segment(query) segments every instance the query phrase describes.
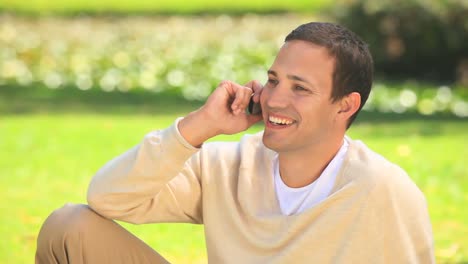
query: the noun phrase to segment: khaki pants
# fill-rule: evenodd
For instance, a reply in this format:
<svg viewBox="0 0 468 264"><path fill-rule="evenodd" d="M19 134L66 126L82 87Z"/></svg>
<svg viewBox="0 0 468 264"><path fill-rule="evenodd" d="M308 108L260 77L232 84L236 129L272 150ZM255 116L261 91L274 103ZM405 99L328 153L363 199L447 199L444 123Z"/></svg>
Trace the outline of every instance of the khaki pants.
<svg viewBox="0 0 468 264"><path fill-rule="evenodd" d="M142 241L116 223L97 214L86 205L76 205L68 204L63 207L53 212L44 223L38 236L36 256L35 260L37 264L66 263L79 264L83 263L92 264L101 264L110 263L114 264L123 263L169 263L164 258Z"/></svg>

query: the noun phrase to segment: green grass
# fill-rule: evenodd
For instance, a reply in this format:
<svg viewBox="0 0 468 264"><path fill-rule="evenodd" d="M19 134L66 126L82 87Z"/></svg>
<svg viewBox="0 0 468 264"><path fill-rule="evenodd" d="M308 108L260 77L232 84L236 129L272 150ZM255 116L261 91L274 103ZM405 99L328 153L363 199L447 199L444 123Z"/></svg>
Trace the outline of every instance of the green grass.
<svg viewBox="0 0 468 264"><path fill-rule="evenodd" d="M90 178L105 162L138 143L144 135L152 129L163 128L171 124L175 118L195 108L198 104L177 100L157 100L158 95L148 96L144 100L135 95L128 95L128 101L112 93L102 99L100 94L90 95L89 99L83 94L70 96L75 98L75 103L58 92L34 102L0 92L0 142L0 194L1 202L0 232L2 236L0 243L0 263L32 263L34 254L36 238L41 224L50 212L68 202L83 203ZM427 196L436 244L436 255L439 263L468 261L468 213L464 209L468 201L468 176L465 159L468 155L468 143L467 138L468 124L467 120L443 116L422 117L415 115L377 115L364 113L349 133L351 137L363 139L369 146L389 159L401 165ZM202 226L193 225L171 224L132 226L124 225L174 263L205 263L206 257ZM237 140L241 135L219 137L214 140ZM257 132L262 127L256 126L247 132Z"/></svg>
<svg viewBox="0 0 468 264"><path fill-rule="evenodd" d="M279 0L240 0L236 1L224 0L200 0L188 1L182 0L162 1L146 0L124 1L107 0L95 1L91 0L71 1L49 0L32 0L28 1L10 0L4 0L0 2L0 10L31 14L80 14L84 13L99 14L127 14L138 13L183 14L218 13L239 13L248 12L263 13L286 12L311 12L320 10L330 5L333 2L329 0L318 0L314 1L304 0L285 1Z"/></svg>

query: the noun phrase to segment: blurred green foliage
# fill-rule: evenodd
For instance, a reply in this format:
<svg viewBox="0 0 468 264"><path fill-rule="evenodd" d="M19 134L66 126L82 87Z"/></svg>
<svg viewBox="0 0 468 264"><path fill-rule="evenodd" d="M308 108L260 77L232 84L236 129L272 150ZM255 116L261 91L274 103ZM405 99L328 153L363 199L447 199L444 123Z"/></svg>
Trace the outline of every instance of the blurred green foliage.
<svg viewBox="0 0 468 264"><path fill-rule="evenodd" d="M468 50L467 46L468 34L468 1L464 0L383 0L379 1L371 0L349 0L341 1L332 7L333 15L339 22L355 32L370 44L370 48L375 59L375 63L378 73L395 78L421 78L434 81L457 81L466 86L468 85Z"/></svg>
<svg viewBox="0 0 468 264"><path fill-rule="evenodd" d="M282 41L282 37L306 17L296 16L267 16L249 15L238 17L220 15L205 17L184 17L178 16L149 18L145 17L110 18L103 17L70 19L64 18L43 18L37 19L0 16L0 83L27 86L42 84L51 89L60 89L68 85L83 90L96 88L108 91L119 90L123 92L138 88L155 92L166 90L179 90L187 99L204 99L221 79L230 79L245 83L253 78L266 77L266 71Z"/></svg>
<svg viewBox="0 0 468 264"><path fill-rule="evenodd" d="M130 100L132 91L144 91L155 94L166 92L181 96L188 100L203 101L223 78L243 83L253 79L266 80L266 72L283 42L284 36L298 25L310 21L310 17L303 15L280 15L268 16L248 15L236 17L220 15L199 17L133 17L115 18L95 17L69 19L65 18L27 18L0 16L0 87L43 87L42 92L33 90L41 96L46 96L49 90L63 90L71 96L78 90L85 92L96 90L119 91ZM460 117L468 117L468 90L456 85L437 85L411 81L394 85L388 82L377 82L365 110L371 111L401 113L409 111L429 115L441 112L454 114ZM25 90L17 90L17 94L25 101L29 94L21 94ZM10 112L23 107L10 107ZM65 101L57 100L57 104Z"/></svg>

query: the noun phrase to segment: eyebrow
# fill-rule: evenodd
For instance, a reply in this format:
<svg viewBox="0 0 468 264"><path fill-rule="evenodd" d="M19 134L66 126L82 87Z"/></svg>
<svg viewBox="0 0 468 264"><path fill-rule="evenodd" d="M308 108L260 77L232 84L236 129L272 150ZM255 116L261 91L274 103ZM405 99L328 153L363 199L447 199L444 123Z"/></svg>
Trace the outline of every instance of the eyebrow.
<svg viewBox="0 0 468 264"><path fill-rule="evenodd" d="M306 83L310 85L312 85L312 83L311 83L305 79L300 77L296 75L287 75L287 78L290 79ZM272 70L268 70L267 73L272 75L276 77L279 75L274 71Z"/></svg>

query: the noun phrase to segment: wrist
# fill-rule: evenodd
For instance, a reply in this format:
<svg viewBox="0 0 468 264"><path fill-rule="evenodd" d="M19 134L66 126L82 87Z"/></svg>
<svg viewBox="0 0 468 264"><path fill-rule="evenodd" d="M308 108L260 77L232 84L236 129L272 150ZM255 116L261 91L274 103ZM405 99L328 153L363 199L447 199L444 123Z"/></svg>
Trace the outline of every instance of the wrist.
<svg viewBox="0 0 468 264"><path fill-rule="evenodd" d="M220 134L220 132L213 126L213 122L210 122L210 116L205 113L200 109L196 111L192 112L182 119L178 124L178 128L179 132L184 139L190 144L195 147L199 147L207 140L211 138Z"/></svg>

